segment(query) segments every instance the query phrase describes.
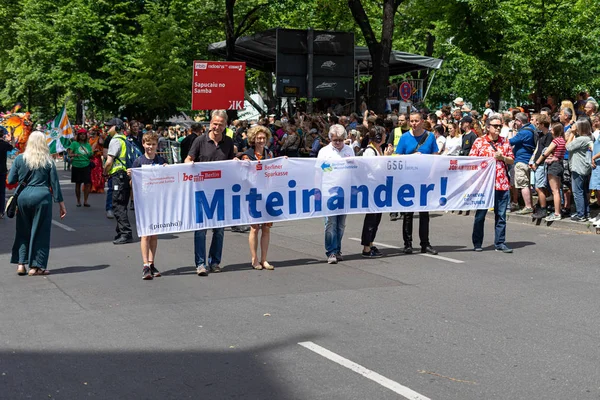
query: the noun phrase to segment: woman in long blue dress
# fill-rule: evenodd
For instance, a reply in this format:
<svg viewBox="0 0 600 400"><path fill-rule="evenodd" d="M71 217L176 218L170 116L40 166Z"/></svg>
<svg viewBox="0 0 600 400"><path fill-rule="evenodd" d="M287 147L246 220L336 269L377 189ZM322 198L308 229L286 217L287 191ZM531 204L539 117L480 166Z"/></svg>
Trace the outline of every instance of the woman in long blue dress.
<svg viewBox="0 0 600 400"><path fill-rule="evenodd" d="M48 275L47 266L50 248L50 240L52 221L52 199L59 203L61 220L66 216L66 211L55 165L51 157L44 133L36 131L30 135L25 152L21 155L17 156L11 168L8 180L11 185L24 181L31 170L32 172L28 184L19 196L17 204L18 208L16 219L16 234L12 250L11 263L18 264L17 274L22 275L27 274L26 265L30 266L28 275Z"/></svg>

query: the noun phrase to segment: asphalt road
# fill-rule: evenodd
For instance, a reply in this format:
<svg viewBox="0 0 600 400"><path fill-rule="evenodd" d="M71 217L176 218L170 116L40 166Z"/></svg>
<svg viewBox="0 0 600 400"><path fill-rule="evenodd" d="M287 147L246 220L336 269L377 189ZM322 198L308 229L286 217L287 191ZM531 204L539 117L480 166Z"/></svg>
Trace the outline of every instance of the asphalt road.
<svg viewBox="0 0 600 400"><path fill-rule="evenodd" d="M63 185L69 214L62 223L73 232L54 225L49 277L18 277L9 262L15 221L0 219L0 305L0 399L412 399L453 400L509 399L600 399L599 340L599 264L596 252L599 236L572 229L537 226L510 219L506 241L516 250L512 255L492 251L493 228L488 218L484 253L473 253L470 239L473 215L437 214L431 219L431 240L443 258L400 254L401 224L384 217L377 238L385 258L367 261L360 256L361 216L349 216L343 246L345 261L335 265L326 265L323 246L323 221L316 219L277 224L273 227L269 258L276 271L251 270L246 234L225 232L224 273L201 277L194 274L192 233L160 237L156 264L165 276L151 281L142 281L139 243L113 246L114 221L104 218L104 195L91 195L92 209L76 208L72 184Z"/></svg>

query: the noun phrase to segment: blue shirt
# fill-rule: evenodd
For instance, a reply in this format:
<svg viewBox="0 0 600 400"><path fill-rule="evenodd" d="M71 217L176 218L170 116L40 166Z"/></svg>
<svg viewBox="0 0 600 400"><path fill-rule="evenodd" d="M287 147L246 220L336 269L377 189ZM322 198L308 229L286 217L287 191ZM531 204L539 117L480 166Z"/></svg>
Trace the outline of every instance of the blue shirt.
<svg viewBox="0 0 600 400"><path fill-rule="evenodd" d="M510 145L513 146L513 152L515 156L515 163L519 162L523 163L528 164L535 149L535 141L534 136L538 133L531 123L527 123L517 133L514 137L509 140Z"/></svg>
<svg viewBox="0 0 600 400"><path fill-rule="evenodd" d="M411 133L407 133L402 135L396 149L395 153L400 155L413 154L422 136L414 137ZM439 151L435 138L435 135L431 132L424 131L423 135L427 133L429 134L425 142L421 145L417 151L422 154L437 154Z"/></svg>
<svg viewBox="0 0 600 400"><path fill-rule="evenodd" d="M309 154L310 157L317 157L320 147L320 140L318 136L317 138L315 138L312 144L311 150Z"/></svg>
<svg viewBox="0 0 600 400"><path fill-rule="evenodd" d="M564 126L564 133L565 133L571 128L572 124L571 124ZM567 151L565 151L564 158L564 160L568 160L569 158L569 152Z"/></svg>

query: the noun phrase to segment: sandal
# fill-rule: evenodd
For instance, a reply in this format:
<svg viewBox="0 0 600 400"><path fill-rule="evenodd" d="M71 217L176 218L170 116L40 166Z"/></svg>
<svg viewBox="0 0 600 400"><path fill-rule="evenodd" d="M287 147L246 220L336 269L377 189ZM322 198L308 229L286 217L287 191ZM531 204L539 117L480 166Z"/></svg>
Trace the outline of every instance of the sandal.
<svg viewBox="0 0 600 400"><path fill-rule="evenodd" d="M19 276L23 276L27 274L27 271L25 265L19 265L17 269L17 273Z"/></svg>
<svg viewBox="0 0 600 400"><path fill-rule="evenodd" d="M263 269L263 267L260 263L252 266L254 268L252 269L261 270Z"/></svg>
<svg viewBox="0 0 600 400"><path fill-rule="evenodd" d="M86 207L91 207L90 204L84 203L83 206Z"/></svg>
<svg viewBox="0 0 600 400"><path fill-rule="evenodd" d="M262 263L262 267L266 270L274 270L274 267L271 265L266 261Z"/></svg>
<svg viewBox="0 0 600 400"><path fill-rule="evenodd" d="M32 267L34 268L30 268L28 275L30 276L45 275L49 275L50 273L50 271L41 269L42 268L38 268Z"/></svg>

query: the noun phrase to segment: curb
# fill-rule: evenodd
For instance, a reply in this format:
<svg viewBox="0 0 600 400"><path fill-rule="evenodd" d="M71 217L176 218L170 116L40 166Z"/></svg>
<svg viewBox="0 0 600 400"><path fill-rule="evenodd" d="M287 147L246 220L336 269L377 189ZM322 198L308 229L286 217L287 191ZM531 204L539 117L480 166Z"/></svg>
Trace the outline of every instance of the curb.
<svg viewBox="0 0 600 400"><path fill-rule="evenodd" d="M537 226L541 228L561 229L585 233L600 233L600 228L597 229L591 222L579 222L571 221L568 217L558 221L548 222L542 219L535 219L530 216L532 215L522 215L507 213L507 222L524 224ZM465 217L473 219L475 210L470 210L470 215L460 215L456 213L440 214L441 215L450 215L458 217ZM490 219L494 220L494 213L490 211L486 214L486 219Z"/></svg>

